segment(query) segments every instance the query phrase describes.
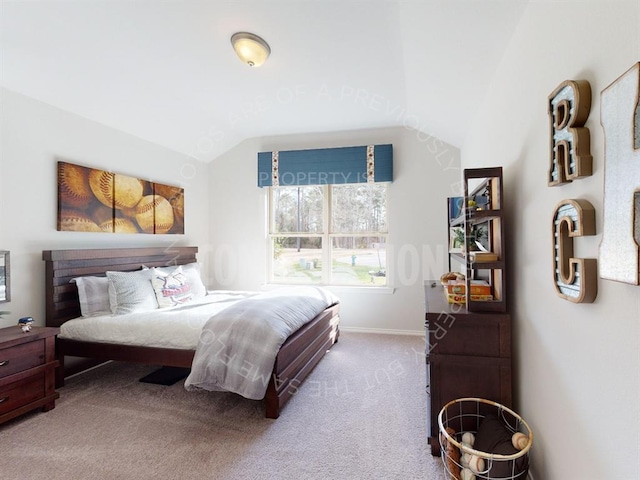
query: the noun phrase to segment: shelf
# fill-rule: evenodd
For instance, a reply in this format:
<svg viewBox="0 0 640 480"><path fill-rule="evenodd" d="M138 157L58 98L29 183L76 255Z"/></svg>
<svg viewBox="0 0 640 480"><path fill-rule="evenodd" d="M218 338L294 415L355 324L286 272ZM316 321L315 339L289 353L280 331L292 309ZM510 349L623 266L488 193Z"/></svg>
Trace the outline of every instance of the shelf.
<svg viewBox="0 0 640 480"><path fill-rule="evenodd" d="M484 222L489 220L500 219L502 218L502 212L499 210L477 210L475 211L470 211L468 215L468 222L474 224Z"/></svg>
<svg viewBox="0 0 640 480"><path fill-rule="evenodd" d="M488 301L474 301L468 300L468 310L474 312L493 312L504 313L503 305L504 307L504 302L500 300Z"/></svg>
<svg viewBox="0 0 640 480"><path fill-rule="evenodd" d="M470 263L473 270L501 270L505 268L504 260L497 260L499 261L485 262L478 262Z"/></svg>
<svg viewBox="0 0 640 480"><path fill-rule="evenodd" d="M466 242L470 242L469 233L479 226L486 230L486 240L485 249L494 251L498 256L498 260L484 262L480 261L473 261L470 255L465 258L467 289L471 279L485 279L492 286L496 300L485 302L474 301L467 299L467 310L475 312L496 312L503 313L507 311L506 298L506 284L505 239L506 230L504 224L502 170L501 166L492 168L465 169L463 173L464 198L468 199L477 197L488 198L487 209L476 210L472 207L465 209L465 219L463 227L467 233ZM450 254L450 263L452 258Z"/></svg>

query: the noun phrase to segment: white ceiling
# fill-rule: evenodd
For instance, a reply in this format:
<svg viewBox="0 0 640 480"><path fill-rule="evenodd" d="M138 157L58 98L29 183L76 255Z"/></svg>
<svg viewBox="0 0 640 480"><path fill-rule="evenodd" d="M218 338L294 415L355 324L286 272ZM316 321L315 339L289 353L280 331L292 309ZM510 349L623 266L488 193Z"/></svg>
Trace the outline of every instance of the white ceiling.
<svg viewBox="0 0 640 480"><path fill-rule="evenodd" d="M1 86L204 161L210 161L246 138L268 135L334 131L405 125L419 130L461 147L470 123L526 5L525 0L348 0L160 1L154 0L120 1L77 0L73 1L1 1ZM273 52L264 66L252 69L238 61L228 40L235 31L250 31L265 38Z"/></svg>

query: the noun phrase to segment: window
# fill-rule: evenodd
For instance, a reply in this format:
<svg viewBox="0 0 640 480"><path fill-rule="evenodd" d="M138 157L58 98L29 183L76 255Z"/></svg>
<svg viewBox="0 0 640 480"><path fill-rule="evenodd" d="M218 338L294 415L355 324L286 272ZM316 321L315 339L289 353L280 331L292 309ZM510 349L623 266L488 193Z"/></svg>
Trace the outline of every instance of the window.
<svg viewBox="0 0 640 480"><path fill-rule="evenodd" d="M356 184L271 187L269 191L269 209L270 283L377 286L386 286L386 263L388 227L387 183Z"/></svg>

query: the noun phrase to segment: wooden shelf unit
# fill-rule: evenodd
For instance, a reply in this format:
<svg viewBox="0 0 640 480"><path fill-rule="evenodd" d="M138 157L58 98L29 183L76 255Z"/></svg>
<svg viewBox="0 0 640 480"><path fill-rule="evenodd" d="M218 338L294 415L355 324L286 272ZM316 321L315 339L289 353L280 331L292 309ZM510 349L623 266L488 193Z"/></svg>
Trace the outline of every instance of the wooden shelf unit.
<svg viewBox="0 0 640 480"><path fill-rule="evenodd" d="M511 317L507 310L506 288L507 272L505 241L504 203L501 167L489 168L465 169L463 173L464 197L447 199L448 217L448 231L451 236L452 227L462 227L465 233L463 252L449 252L449 270L465 272L465 292L471 292L471 280L484 279L491 285L494 301L470 301L470 294L466 298L466 304L461 305L448 303L440 280L427 280L424 285L425 303L427 419L429 441L432 454L440 456L439 435L437 417L443 406L452 400L468 397L476 397L498 402L508 407L512 407L511 322ZM478 226L486 227L487 237L481 242L486 249L497 254L498 259L494 261L473 263L470 258L471 231ZM482 200L477 205L469 204L469 200Z"/></svg>
<svg viewBox="0 0 640 480"><path fill-rule="evenodd" d="M487 243L490 251L498 254L498 260L491 262L472 262L470 256L466 255L466 282L468 291L471 280L478 279L486 280L492 286L494 301L473 301L467 296L467 310L474 312L496 312L503 313L507 312L506 284L506 264L503 190L502 167L465 169L463 173L464 195L464 229L466 234L481 225L487 229ZM484 192L488 195L488 201L485 208L478 210L468 206L469 200L475 199ZM475 180L479 183L470 191L470 183ZM468 252L470 241L465 235L465 244Z"/></svg>

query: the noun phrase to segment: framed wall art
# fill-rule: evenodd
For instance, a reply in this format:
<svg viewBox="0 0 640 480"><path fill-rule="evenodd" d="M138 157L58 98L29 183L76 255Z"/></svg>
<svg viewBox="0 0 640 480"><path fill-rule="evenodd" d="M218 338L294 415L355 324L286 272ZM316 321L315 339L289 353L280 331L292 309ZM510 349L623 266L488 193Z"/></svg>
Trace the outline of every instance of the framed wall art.
<svg viewBox="0 0 640 480"><path fill-rule="evenodd" d="M96 169L60 161L58 165L58 204L57 231L164 234L184 234L184 188L162 184L104 170Z"/></svg>
<svg viewBox="0 0 640 480"><path fill-rule="evenodd" d="M599 273L601 278L636 285L640 285L640 96L640 61L601 92L601 122L605 136L604 196L603 233L599 251Z"/></svg>

